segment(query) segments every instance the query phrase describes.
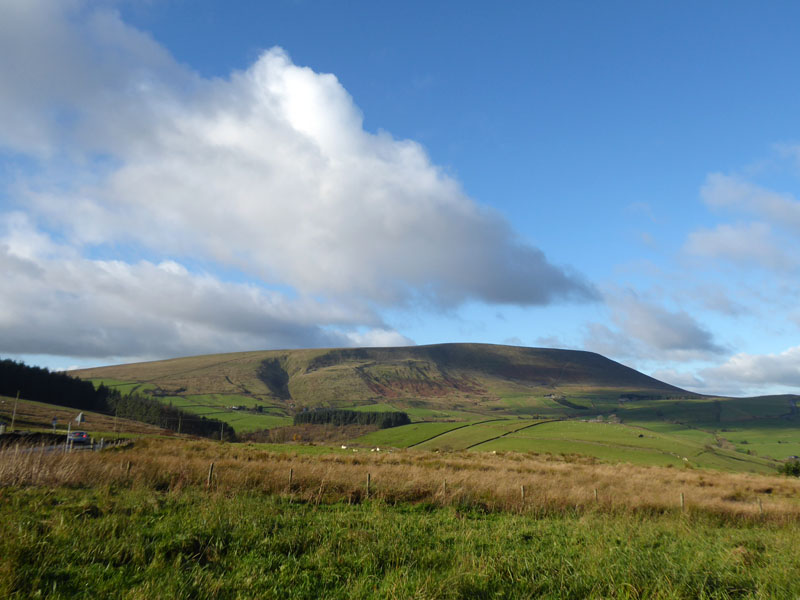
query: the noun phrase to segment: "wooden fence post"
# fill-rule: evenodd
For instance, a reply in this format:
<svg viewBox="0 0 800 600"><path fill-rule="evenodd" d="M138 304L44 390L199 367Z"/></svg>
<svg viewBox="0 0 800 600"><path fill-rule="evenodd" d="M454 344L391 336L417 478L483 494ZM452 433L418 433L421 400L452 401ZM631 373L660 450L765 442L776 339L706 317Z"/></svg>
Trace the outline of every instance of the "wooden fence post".
<svg viewBox="0 0 800 600"><path fill-rule="evenodd" d="M685 496L683 492L680 493L681 511L684 512L685 512Z"/></svg>
<svg viewBox="0 0 800 600"><path fill-rule="evenodd" d="M371 477L371 473L368 472L367 476L366 487L366 498L368 499L370 495Z"/></svg>
<svg viewBox="0 0 800 600"><path fill-rule="evenodd" d="M759 511L760 515L762 515L764 514L762 502L761 498L759 496L758 501Z"/></svg>
<svg viewBox="0 0 800 600"><path fill-rule="evenodd" d="M206 485L207 489L210 489L212 482L214 467L214 463L212 462L211 461L210 465L207 478L207 483Z"/></svg>
<svg viewBox="0 0 800 600"><path fill-rule="evenodd" d="M594 498L596 503L599 502L598 489L596 488L594 488Z"/></svg>
<svg viewBox="0 0 800 600"><path fill-rule="evenodd" d="M525 500L525 491L526 493L525 486L523 485L520 486L521 494L521 500L524 504Z"/></svg>
<svg viewBox="0 0 800 600"><path fill-rule="evenodd" d="M289 479L288 484L290 491L293 483L293 468L290 468Z"/></svg>

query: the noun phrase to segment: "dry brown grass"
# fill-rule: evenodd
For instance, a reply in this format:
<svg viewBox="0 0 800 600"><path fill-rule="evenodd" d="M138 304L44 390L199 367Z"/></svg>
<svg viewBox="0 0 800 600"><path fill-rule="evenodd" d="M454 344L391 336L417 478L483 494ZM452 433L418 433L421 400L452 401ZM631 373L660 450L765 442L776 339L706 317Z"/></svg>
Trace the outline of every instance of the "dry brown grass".
<svg viewBox="0 0 800 600"><path fill-rule="evenodd" d="M119 485L175 492L188 487L205 487L210 465L214 462L213 492L227 494L250 492L286 495L303 502L361 501L365 498L367 475L371 478L370 496L387 502L426 502L489 510L540 511L563 510L595 510L652 514L680 511L680 494L684 493L687 512L708 513L726 518L776 521L800 521L800 480L779 476L723 473L699 470L600 464L517 454L458 453L444 454L417 451L332 453L319 455L267 451L255 445L219 444L202 441L183 442L150 439L137 442L132 450L63 454L7 450L0 453L0 486L76 486ZM520 486L525 486L525 500Z"/></svg>

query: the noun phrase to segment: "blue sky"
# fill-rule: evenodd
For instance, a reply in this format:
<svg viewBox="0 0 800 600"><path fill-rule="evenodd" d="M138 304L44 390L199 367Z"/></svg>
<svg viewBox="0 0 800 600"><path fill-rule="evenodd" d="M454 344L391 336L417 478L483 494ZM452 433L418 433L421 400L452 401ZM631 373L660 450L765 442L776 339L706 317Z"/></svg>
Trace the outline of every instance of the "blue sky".
<svg viewBox="0 0 800 600"><path fill-rule="evenodd" d="M796 392L800 384L800 319L798 273L800 134L797 26L800 10L795 3L713 2L399 3L28 0L0 0L0 195L0 262L7 282L0 294L0 354L57 368L246 349L471 341L593 350L682 387L710 393L741 394Z"/></svg>

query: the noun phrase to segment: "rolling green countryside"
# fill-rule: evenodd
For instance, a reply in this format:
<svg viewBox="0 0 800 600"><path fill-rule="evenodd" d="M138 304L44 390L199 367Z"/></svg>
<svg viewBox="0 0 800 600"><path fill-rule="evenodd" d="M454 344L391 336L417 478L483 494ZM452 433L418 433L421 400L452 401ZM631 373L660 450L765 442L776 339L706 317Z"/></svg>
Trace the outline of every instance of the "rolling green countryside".
<svg viewBox="0 0 800 600"><path fill-rule="evenodd" d="M407 412L413 424L341 440L353 445L440 451L460 450L590 456L605 462L709 468L736 471L772 472L789 457L800 455L800 434L795 395L744 398L708 397L672 386L590 352L471 344L444 344L403 348L268 351L201 356L77 371L78 376L125 391L144 393L192 413L227 421L239 434L289 426L295 413L320 407Z"/></svg>

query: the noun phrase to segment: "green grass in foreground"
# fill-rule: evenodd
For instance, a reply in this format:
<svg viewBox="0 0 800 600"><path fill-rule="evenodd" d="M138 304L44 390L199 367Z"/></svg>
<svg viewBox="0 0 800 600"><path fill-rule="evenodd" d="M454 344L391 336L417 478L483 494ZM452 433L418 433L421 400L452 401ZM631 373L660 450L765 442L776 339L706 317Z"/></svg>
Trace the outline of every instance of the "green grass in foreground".
<svg viewBox="0 0 800 600"><path fill-rule="evenodd" d="M318 505L290 503L287 499L249 494L231 497L197 492L163 493L144 490L0 489L0 597L11 598L339 598L787 598L800 596L800 556L795 551L800 541L798 525L735 524L697 516L633 516L628 514L564 513L524 516L507 513L484 513L473 507L434 508L427 504L390 506L380 503Z"/></svg>

